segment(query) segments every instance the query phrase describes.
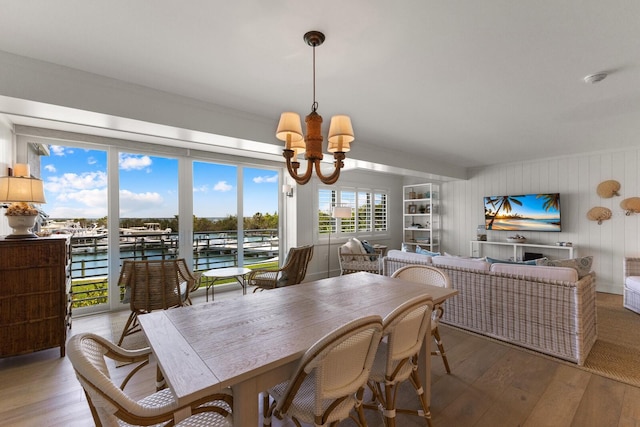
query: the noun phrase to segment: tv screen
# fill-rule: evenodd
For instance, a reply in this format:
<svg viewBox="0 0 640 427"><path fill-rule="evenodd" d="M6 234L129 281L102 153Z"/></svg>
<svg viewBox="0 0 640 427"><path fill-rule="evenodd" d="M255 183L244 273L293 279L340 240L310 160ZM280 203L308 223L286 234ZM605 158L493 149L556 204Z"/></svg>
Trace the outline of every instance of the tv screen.
<svg viewBox="0 0 640 427"><path fill-rule="evenodd" d="M502 196L490 196L484 198L485 226L487 230L532 231L561 231L560 198L560 193L547 193L545 194L533 194Z"/></svg>

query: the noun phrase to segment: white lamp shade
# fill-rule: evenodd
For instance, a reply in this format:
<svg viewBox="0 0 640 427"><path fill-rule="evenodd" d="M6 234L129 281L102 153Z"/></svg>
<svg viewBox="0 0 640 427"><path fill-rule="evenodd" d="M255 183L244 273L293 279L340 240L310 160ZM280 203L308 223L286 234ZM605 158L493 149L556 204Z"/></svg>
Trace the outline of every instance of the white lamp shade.
<svg viewBox="0 0 640 427"><path fill-rule="evenodd" d="M350 218L352 215L352 208L350 207L346 207L334 206L332 210L332 218Z"/></svg>
<svg viewBox="0 0 640 427"><path fill-rule="evenodd" d="M33 178L10 176L5 177L0 177L0 201L5 202L17 202L40 203L46 203L44 194L43 181Z"/></svg>
<svg viewBox="0 0 640 427"><path fill-rule="evenodd" d="M285 142L285 149L303 148L305 147L301 125L300 116L294 112L282 112L276 133L276 138Z"/></svg>
<svg viewBox="0 0 640 427"><path fill-rule="evenodd" d="M345 115L336 115L331 118L328 139L329 143L328 147L328 151L332 153L337 152L346 152L350 151L350 143L355 139L350 117Z"/></svg>
<svg viewBox="0 0 640 427"><path fill-rule="evenodd" d="M20 177L30 177L30 165L28 164L15 164L13 170L13 176Z"/></svg>

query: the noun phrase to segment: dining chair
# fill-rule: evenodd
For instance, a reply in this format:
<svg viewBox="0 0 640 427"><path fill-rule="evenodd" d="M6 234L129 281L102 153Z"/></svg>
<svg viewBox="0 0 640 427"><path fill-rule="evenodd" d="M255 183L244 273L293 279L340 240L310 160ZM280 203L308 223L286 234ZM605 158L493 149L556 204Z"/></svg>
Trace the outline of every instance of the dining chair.
<svg viewBox="0 0 640 427"><path fill-rule="evenodd" d="M270 425L272 414L280 419L287 415L299 427L301 422L319 426L335 426L339 421L350 418L358 425L366 426L362 403L364 391L381 337L382 329L382 319L378 316L367 316L352 321L336 329L319 340L306 351L293 375L289 380L269 389L263 396L264 425ZM357 419L350 414L354 407L357 411ZM273 397L274 402L269 406L269 396Z"/></svg>
<svg viewBox="0 0 640 427"><path fill-rule="evenodd" d="M443 271L433 266L421 265L408 265L395 271L391 276L416 283L420 283L447 288L451 288L451 282L447 274ZM440 355L443 361L447 373L450 374L451 372L442 341L438 328L440 319L442 318L444 311L442 304L437 304L434 306L431 323L431 333L438 348L430 354L435 355Z"/></svg>
<svg viewBox="0 0 640 427"><path fill-rule="evenodd" d="M376 409L381 408L385 421L385 426L396 426L395 420L396 412L407 413L425 418L429 426L432 425L430 411L417 370L419 353L431 322L431 318L433 307L433 301L430 295L425 294L414 298L399 306L383 319L383 339L378 348L368 383L372 393L372 400L377 404L367 404L363 406L368 409ZM396 409L396 400L399 384L409 379L419 398L423 410Z"/></svg>
<svg viewBox="0 0 640 427"><path fill-rule="evenodd" d="M118 342L121 346L125 337L141 330L136 317L140 314L148 313L154 310L167 309L192 304L188 293L193 289L196 279L188 267L184 259L174 259L170 260L123 260L118 285L125 288L125 296L122 302L129 302L131 312Z"/></svg>
<svg viewBox="0 0 640 427"><path fill-rule="evenodd" d="M93 419L96 426L133 426L144 425L185 427L190 426L230 426L233 402L233 398L230 390L203 397L186 404L178 404L169 388L165 388L136 401L124 389L133 376L149 363L150 349L128 350L119 347L100 336L90 333L80 333L71 337L67 344L67 355L74 369L77 378L84 390ZM119 386L111 377L107 362L107 358L121 362L137 363Z"/></svg>
<svg viewBox="0 0 640 427"><path fill-rule="evenodd" d="M291 248L288 253L284 265L278 269L254 269L247 277L247 284L256 287L253 292L260 290L273 289L277 287L281 287L295 285L301 283L305 278L308 265L313 255L314 245L303 246Z"/></svg>

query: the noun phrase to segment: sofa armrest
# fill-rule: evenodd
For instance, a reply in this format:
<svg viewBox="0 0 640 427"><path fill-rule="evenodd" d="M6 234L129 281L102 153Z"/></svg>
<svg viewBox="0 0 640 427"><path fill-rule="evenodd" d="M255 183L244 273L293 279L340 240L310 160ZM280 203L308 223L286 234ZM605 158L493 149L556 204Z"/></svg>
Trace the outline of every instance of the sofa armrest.
<svg viewBox="0 0 640 427"><path fill-rule="evenodd" d="M624 273L624 277L636 276L640 276L640 258L634 257L624 257L624 264L623 269Z"/></svg>

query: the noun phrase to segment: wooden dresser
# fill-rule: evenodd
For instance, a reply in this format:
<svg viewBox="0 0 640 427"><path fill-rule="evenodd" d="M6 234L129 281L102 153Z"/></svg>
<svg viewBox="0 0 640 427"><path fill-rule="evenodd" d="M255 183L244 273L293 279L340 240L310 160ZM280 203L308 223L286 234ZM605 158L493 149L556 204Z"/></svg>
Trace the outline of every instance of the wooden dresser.
<svg viewBox="0 0 640 427"><path fill-rule="evenodd" d="M65 356L66 333L71 324L70 240L68 235L34 239L8 239L0 238L0 357L4 357L28 353L59 346L61 358Z"/></svg>

